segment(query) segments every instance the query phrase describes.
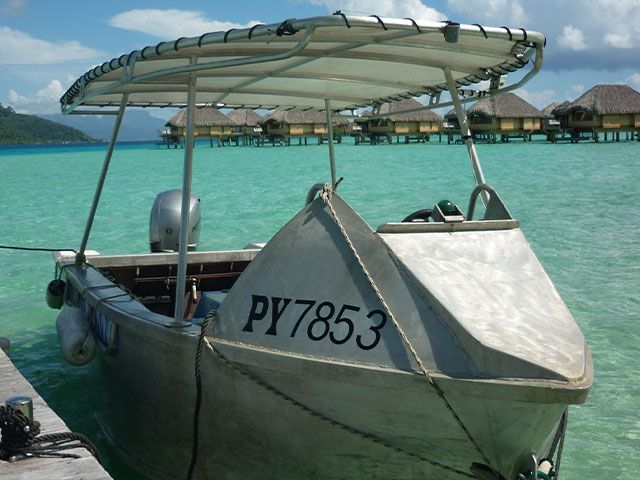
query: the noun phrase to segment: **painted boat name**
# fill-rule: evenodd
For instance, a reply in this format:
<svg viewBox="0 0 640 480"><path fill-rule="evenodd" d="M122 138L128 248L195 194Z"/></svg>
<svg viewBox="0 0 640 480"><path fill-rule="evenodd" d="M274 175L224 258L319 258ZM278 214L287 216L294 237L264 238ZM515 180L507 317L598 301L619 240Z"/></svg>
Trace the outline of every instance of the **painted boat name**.
<svg viewBox="0 0 640 480"><path fill-rule="evenodd" d="M302 306L301 312L290 332L290 337L294 338L305 319L310 318L306 329L307 337L313 341L321 341L328 337L333 344L340 345L344 344L352 338L355 330L354 320L348 316L360 312L361 308L353 305L343 304L338 311L333 302L279 297L269 297L261 295L252 295L252 305L245 325L241 330L245 332L254 332L254 323L263 321L271 310L271 323L264 333L268 335L278 336L277 324L290 304ZM382 310L376 309L369 312L366 316L370 321L367 332L355 335L355 343L361 350L370 350L377 346L381 337L381 331L387 320L387 315ZM339 327L332 330L332 324ZM311 311L315 312L309 315Z"/></svg>

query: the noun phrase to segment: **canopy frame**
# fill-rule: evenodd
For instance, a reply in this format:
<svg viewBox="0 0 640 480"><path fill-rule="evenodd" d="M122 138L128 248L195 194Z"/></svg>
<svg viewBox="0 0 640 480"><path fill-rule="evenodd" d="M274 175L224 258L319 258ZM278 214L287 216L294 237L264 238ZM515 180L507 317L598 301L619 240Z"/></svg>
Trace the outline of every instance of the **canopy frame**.
<svg viewBox="0 0 640 480"><path fill-rule="evenodd" d="M455 25L468 41L463 45L452 50L456 55L471 56L479 55L488 60L495 59L492 67L466 69L441 54L451 49L432 40L435 33L443 34L447 42L458 41L447 39L447 33L452 30L452 22L417 22L411 19L385 19L375 16L348 16L337 13L331 16L317 17L301 20L288 20L280 24L256 25L251 28L207 33L199 37L183 38L134 51L97 66L78 79L61 99L62 112L69 113L83 106L115 106L114 100L98 99L101 95L138 85L137 94L148 92L152 97L154 90L146 83L158 78L168 82L167 76L200 72L228 67L281 60L300 54L301 59L264 73L249 73L250 79L235 85L226 91L213 89L211 93L217 93L216 97L200 104L216 104L226 99L229 95L269 77L284 74L285 78L306 78L299 71L287 77L286 72L318 59L329 57L367 60L373 58L380 60L427 66L438 69L448 66L456 71L456 85L460 88L518 70L528 63L532 55L536 55L533 71L517 84L498 89L502 92L516 89L540 69L544 38L541 34L520 29L482 27L478 25ZM416 96L427 95L437 100L429 103L428 108L452 106L452 102L442 103L437 99L439 93L450 88L445 81L429 84L393 82L385 83L379 76L377 86L398 87L399 93L370 98L344 97L337 110L348 110ZM181 51L192 49L186 55L197 51L196 56L211 54L207 49L221 44L228 44L215 50L215 55L248 57L197 63L135 74L136 65L148 61L180 58ZM335 47L321 50L306 47L314 32L325 27L346 29L359 28L369 35L364 42L355 36L354 41L346 42L347 34L341 36ZM439 57L400 57L395 50L386 54L382 50L375 53L359 50L362 46L382 44L391 47L421 47L420 36L424 36L425 48L432 52L439 52ZM150 101L130 99L129 106L187 106L183 101L163 100ZM86 90L87 85L121 68L120 80L111 79L102 88ZM229 108L272 108L285 103L234 103L230 101L225 106ZM290 49L277 41L301 31L303 35ZM364 80L368 77L334 75L333 79L344 83ZM501 50L497 50L497 43L475 44L474 37L505 41ZM339 101L338 95L316 95L315 109L322 110L325 96ZM313 38L314 45L326 45L330 40L319 35ZM303 95L293 95L289 102L292 108ZM268 89L256 89L256 95L270 95ZM514 45L509 56L503 48L508 45ZM475 98L463 96L463 103Z"/></svg>

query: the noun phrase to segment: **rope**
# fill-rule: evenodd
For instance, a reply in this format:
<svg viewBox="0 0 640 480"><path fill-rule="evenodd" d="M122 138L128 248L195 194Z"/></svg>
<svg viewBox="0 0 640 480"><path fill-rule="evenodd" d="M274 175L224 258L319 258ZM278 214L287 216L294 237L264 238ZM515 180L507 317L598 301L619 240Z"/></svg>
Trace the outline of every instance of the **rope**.
<svg viewBox="0 0 640 480"><path fill-rule="evenodd" d="M69 251L77 253L75 249L70 249L50 248L28 247L15 246L7 245L0 245L0 249L6 249L26 251L39 251L50 252L65 251Z"/></svg>
<svg viewBox="0 0 640 480"><path fill-rule="evenodd" d="M319 419L347 432L378 445L394 451L395 452L429 464L433 466L458 475L468 478L475 479L476 477L466 472L424 457L415 453L393 445L378 436L368 433L362 431L331 418L305 405L286 394L249 373L229 360L207 340L206 343L207 347L230 368L274 395L293 405L304 412L313 417Z"/></svg>
<svg viewBox="0 0 640 480"><path fill-rule="evenodd" d="M333 193L333 189L329 184L325 184L323 190L320 194L320 197L329 208L334 221L339 228L353 255L366 277L376 296L381 303L387 314L396 328L403 342L415 360L422 374L426 378L466 436L469 441L481 457L487 466L491 467L491 463L452 406L445 396L443 391L437 384L426 367L404 331L398 322L390 307L384 298L349 237L331 202L331 197Z"/></svg>
<svg viewBox="0 0 640 480"><path fill-rule="evenodd" d="M568 422L568 408L563 414L550 449L549 458L553 458L557 447L557 454L553 470L553 477L557 480L559 475L560 466L563 448Z"/></svg>
<svg viewBox="0 0 640 480"><path fill-rule="evenodd" d="M49 457L80 458L80 455L62 452L73 449L84 448L95 457L98 463L102 463L98 450L87 437L79 433L67 432L40 435L40 423L25 416L23 412L15 408L7 406L0 406L0 460L6 461L17 455L28 455L38 457Z"/></svg>
<svg viewBox="0 0 640 480"><path fill-rule="evenodd" d="M199 419L201 407L202 390L201 375L201 362L202 352L205 341L204 336L206 328L209 322L216 314L216 310L212 310L206 315L201 324L201 330L198 339L198 343L196 351L194 368L195 372L196 397L195 401L193 419L192 448L192 452L191 459L187 475L186 480L192 479L197 462L199 443Z"/></svg>

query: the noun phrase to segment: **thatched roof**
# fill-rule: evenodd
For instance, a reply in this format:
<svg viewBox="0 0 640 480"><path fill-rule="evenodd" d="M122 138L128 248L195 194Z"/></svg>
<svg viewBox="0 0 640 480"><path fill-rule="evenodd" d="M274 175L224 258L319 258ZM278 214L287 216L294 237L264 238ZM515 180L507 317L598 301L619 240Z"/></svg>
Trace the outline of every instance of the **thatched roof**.
<svg viewBox="0 0 640 480"><path fill-rule="evenodd" d="M325 124L326 120L324 111L305 110L297 109L288 109L281 107L276 109L269 115L263 118L259 123L264 124L270 121L275 122L279 122L289 124ZM334 114L332 118L334 125L338 125L347 124L349 121L340 115Z"/></svg>
<svg viewBox="0 0 640 480"><path fill-rule="evenodd" d="M597 85L586 92L577 99L567 105L566 112L581 111L585 111L594 114L605 115L626 114L640 114L640 93L627 85Z"/></svg>
<svg viewBox="0 0 640 480"><path fill-rule="evenodd" d="M553 110L557 107L558 107L558 103L554 102L542 109L542 113L546 114L547 115L552 115Z"/></svg>
<svg viewBox="0 0 640 480"><path fill-rule="evenodd" d="M257 126L263 118L254 111L254 110L246 108L241 108L233 110L227 114L227 117L240 126Z"/></svg>
<svg viewBox="0 0 640 480"><path fill-rule="evenodd" d="M236 124L217 109L209 106L195 108L194 125L197 127L222 126L236 126ZM186 108L183 108L167 122L167 126L184 128L186 125Z"/></svg>
<svg viewBox="0 0 640 480"><path fill-rule="evenodd" d="M392 113L388 118L392 121L396 122L400 121L405 122L419 122L423 121L428 122L442 122L442 117L430 110L425 110L402 114L392 114L395 112L417 108L423 107L425 106L415 99L411 98L403 100L382 104L380 108L380 114Z"/></svg>
<svg viewBox="0 0 640 480"><path fill-rule="evenodd" d="M478 116L496 118L548 118L552 116L544 113L518 96L512 93L505 93L480 100L467 110L467 117ZM445 118L456 118L455 110L451 110L445 116Z"/></svg>
<svg viewBox="0 0 640 480"><path fill-rule="evenodd" d="M569 101L564 101L551 110L551 114L555 116L562 116L566 114L567 112L567 108L570 103Z"/></svg>

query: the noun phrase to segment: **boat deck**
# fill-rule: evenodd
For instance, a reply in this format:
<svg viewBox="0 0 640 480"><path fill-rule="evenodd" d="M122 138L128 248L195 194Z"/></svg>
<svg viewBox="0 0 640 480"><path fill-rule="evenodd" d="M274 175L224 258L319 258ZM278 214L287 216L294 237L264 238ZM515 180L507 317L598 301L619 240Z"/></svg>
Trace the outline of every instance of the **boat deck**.
<svg viewBox="0 0 640 480"><path fill-rule="evenodd" d="M77 454L81 458L38 458L34 457L14 462L8 462L0 461L0 478L7 480L71 479L96 480L111 480L112 478L85 448L69 450L69 453ZM33 399L34 411L34 419L41 423L41 434L49 434L69 431L67 426L45 402L12 363L4 351L0 348L0 404L4 404L6 400L14 396L28 396Z"/></svg>

